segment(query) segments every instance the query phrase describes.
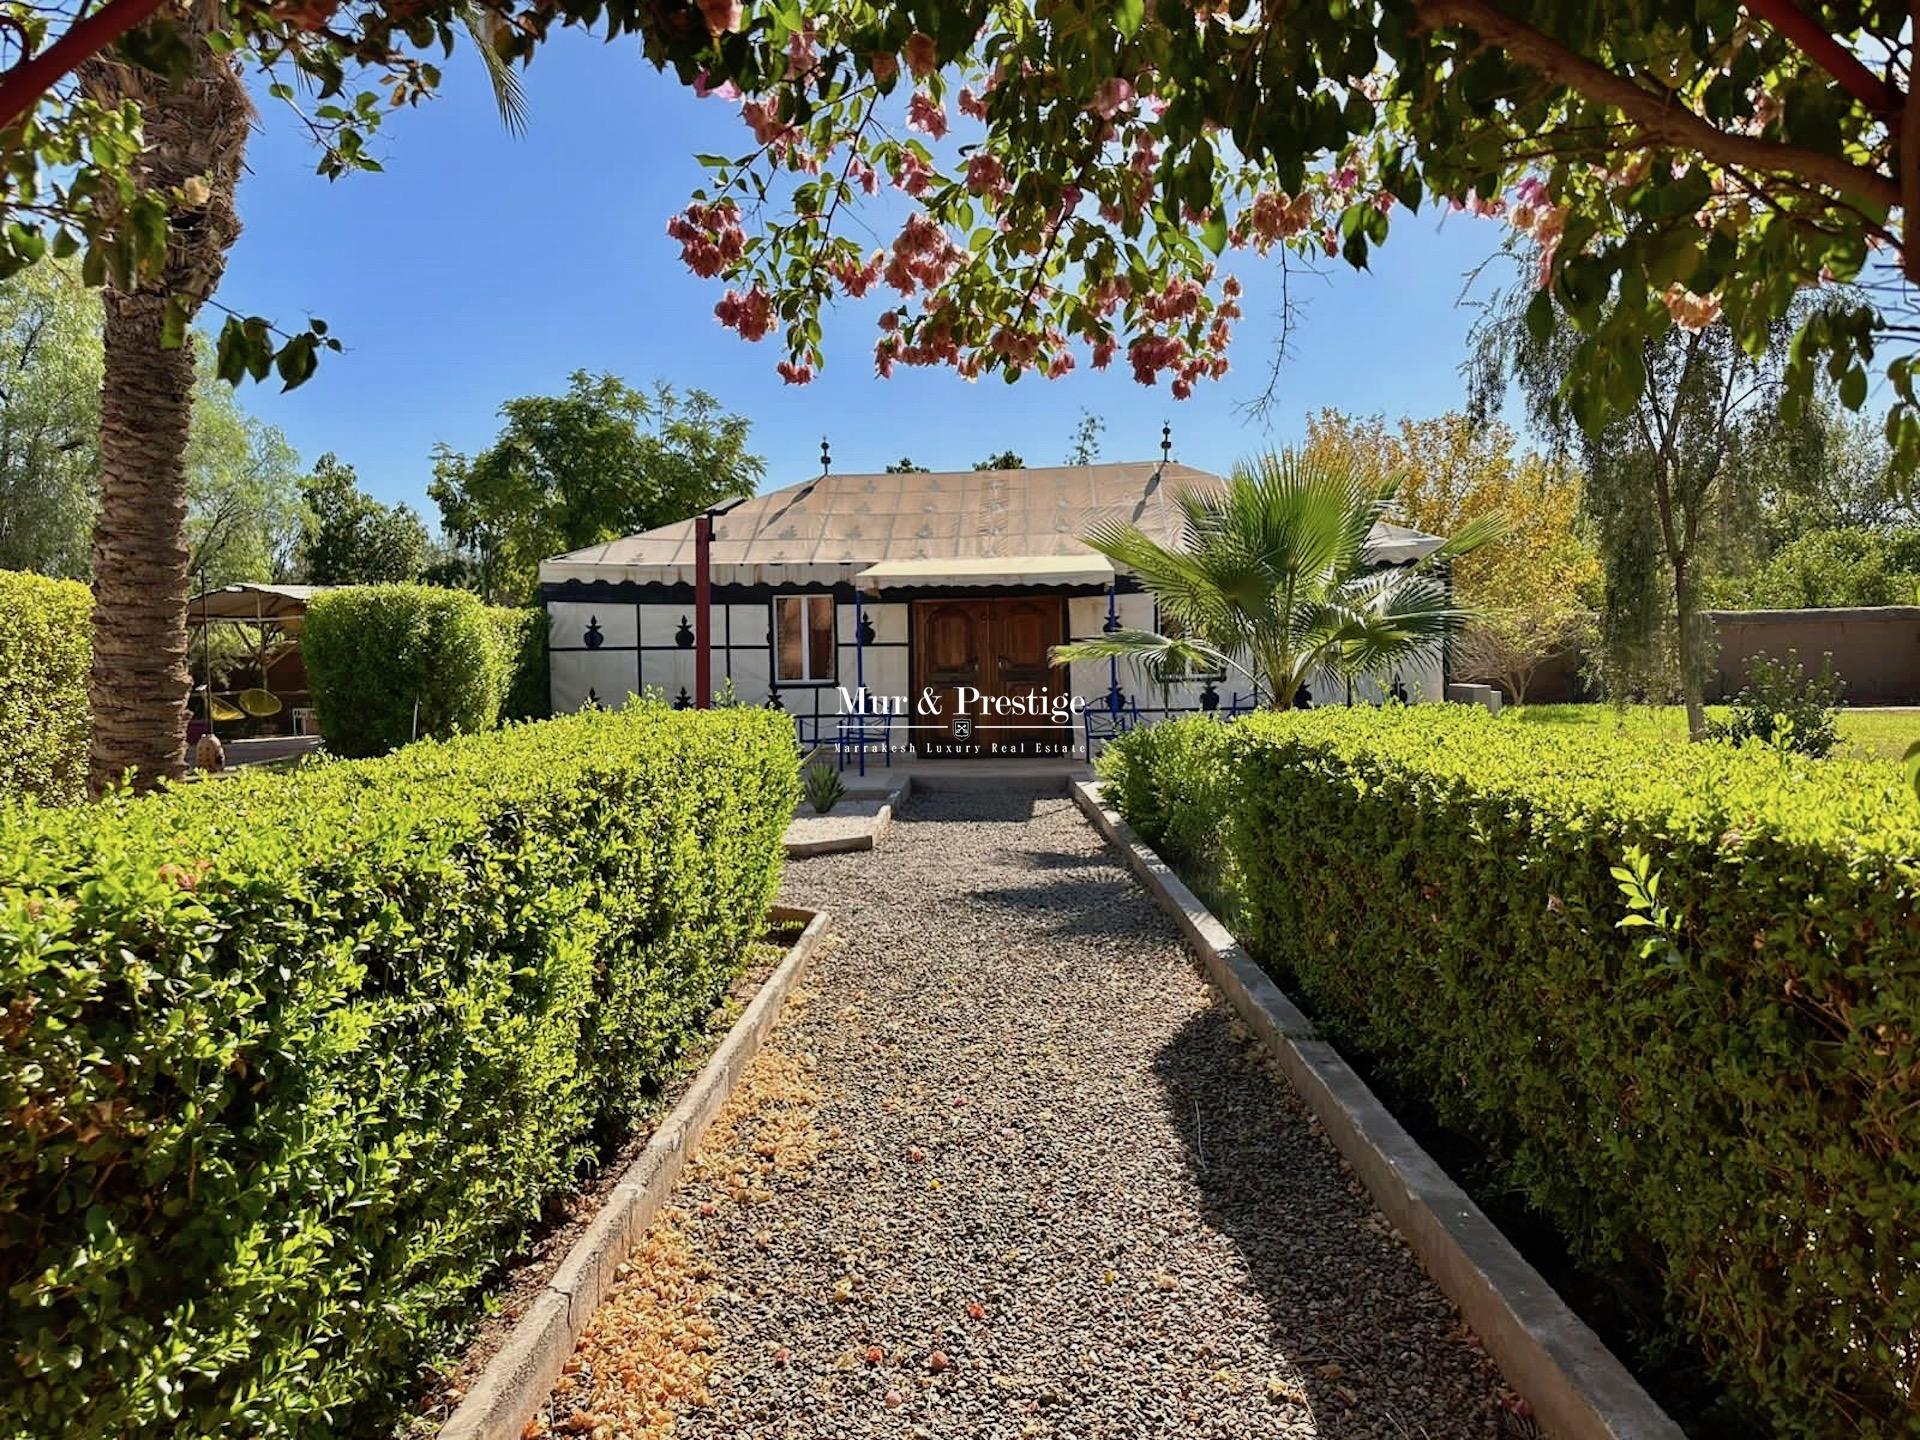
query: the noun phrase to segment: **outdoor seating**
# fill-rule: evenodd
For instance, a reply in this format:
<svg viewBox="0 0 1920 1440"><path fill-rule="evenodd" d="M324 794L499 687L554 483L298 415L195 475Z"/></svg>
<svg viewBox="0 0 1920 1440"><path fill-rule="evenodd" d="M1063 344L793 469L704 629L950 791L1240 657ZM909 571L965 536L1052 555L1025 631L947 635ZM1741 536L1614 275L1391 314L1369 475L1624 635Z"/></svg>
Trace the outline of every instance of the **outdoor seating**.
<svg viewBox="0 0 1920 1440"><path fill-rule="evenodd" d="M1106 703L1096 707L1090 706L1082 712L1085 757L1089 764L1093 760L1095 741L1109 741L1127 733L1142 722L1136 701L1115 696Z"/></svg>

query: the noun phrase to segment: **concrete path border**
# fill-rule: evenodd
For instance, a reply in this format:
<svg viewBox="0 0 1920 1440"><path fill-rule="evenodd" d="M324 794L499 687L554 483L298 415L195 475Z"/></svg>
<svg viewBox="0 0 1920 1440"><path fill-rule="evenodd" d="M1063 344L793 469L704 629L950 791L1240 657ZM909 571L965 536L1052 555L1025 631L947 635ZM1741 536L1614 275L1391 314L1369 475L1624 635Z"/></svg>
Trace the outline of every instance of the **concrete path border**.
<svg viewBox="0 0 1920 1440"><path fill-rule="evenodd" d="M1543 1428L1557 1440L1684 1440L1683 1432L1443 1169L1417 1144L1333 1047L1191 891L1102 799L1096 782L1075 781L1072 796L1099 831L1124 854L1130 867L1179 926L1219 989L1278 1059L1287 1077L1379 1206L1475 1331L1514 1389L1527 1399Z"/></svg>
<svg viewBox="0 0 1920 1440"><path fill-rule="evenodd" d="M710 1122L733 1091L748 1061L755 1055L816 951L830 919L827 912L774 906L768 916L775 921L805 919L804 928L684 1094L607 1197L603 1207L514 1326L501 1350L489 1361L438 1435L438 1440L519 1440L559 1378L586 1324L601 1303L627 1253L645 1233Z"/></svg>

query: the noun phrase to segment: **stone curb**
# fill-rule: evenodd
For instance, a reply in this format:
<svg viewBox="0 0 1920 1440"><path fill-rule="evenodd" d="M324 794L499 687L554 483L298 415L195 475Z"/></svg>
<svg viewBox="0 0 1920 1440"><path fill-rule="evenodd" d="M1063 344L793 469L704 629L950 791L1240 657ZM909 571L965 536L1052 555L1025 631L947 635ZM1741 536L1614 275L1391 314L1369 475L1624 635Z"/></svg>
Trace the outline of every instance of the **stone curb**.
<svg viewBox="0 0 1920 1440"><path fill-rule="evenodd" d="M805 927L690 1086L607 1197L598 1215L571 1247L561 1265L517 1321L503 1348L489 1361L438 1435L438 1440L518 1440L558 1380L584 1328L612 1284L616 1269L659 1211L689 1155L755 1055L817 949L829 919L828 913L775 906L769 912L770 920L806 919Z"/></svg>
<svg viewBox="0 0 1920 1440"><path fill-rule="evenodd" d="M785 841L785 852L788 859L808 858L828 854L868 851L874 849L891 826L893 811L912 787L911 777L902 777L892 790L886 793L870 829L856 835L809 841Z"/></svg>
<svg viewBox="0 0 1920 1440"><path fill-rule="evenodd" d="M1105 808L1097 783L1076 781L1073 798L1100 832L1121 851L1146 887L1178 924L1214 982L1277 1058L1289 1080L1394 1227L1407 1239L1433 1279L1454 1303L1516 1391L1527 1399L1542 1427L1558 1440L1684 1440L1683 1432L1443 1169L1419 1146L1351 1068L1192 892L1116 813Z"/></svg>

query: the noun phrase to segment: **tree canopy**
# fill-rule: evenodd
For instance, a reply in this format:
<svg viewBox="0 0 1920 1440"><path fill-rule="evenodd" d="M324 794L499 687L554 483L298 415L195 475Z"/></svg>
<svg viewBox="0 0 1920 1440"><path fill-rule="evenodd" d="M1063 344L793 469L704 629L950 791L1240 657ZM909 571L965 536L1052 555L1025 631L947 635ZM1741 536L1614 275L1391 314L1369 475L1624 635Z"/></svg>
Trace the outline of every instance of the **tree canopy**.
<svg viewBox="0 0 1920 1440"><path fill-rule="evenodd" d="M700 389L681 392L663 383L644 395L613 375L576 371L563 395L521 397L501 406L502 428L492 447L472 457L441 448L428 492L441 509L443 529L471 566L477 587L489 600L522 600L531 594L543 558L692 516L723 500L752 494L766 471L763 458L748 450L749 422Z"/></svg>
<svg viewBox="0 0 1920 1440"><path fill-rule="evenodd" d="M91 531L97 499L102 348L99 300L58 265L19 274L0 286L0 567L81 578L91 575ZM212 342L200 335L195 403L186 455L187 533L191 570L210 584L286 578L301 529L300 461L282 433L239 406L234 390L215 375Z"/></svg>
<svg viewBox="0 0 1920 1440"><path fill-rule="evenodd" d="M386 506L360 489L354 468L330 452L322 455L301 487L308 514L299 552L298 578L317 585L350 585L411 582L417 579L428 561L429 539L425 526L411 508L404 505Z"/></svg>
<svg viewBox="0 0 1920 1440"><path fill-rule="evenodd" d="M1223 372L1240 302L1235 256L1336 257L1361 268L1403 215L1439 205L1498 219L1533 244L1541 297L1526 312L1535 329L1571 329L1569 403L1589 427L1631 410L1646 381L1645 346L1718 319L1745 350L1764 346L1803 288L1829 287L1835 302L1810 314L1793 349L1788 388L1803 396L1823 366L1850 407L1864 402L1873 361L1893 380L1889 430L1904 463L1920 454L1911 370L1905 190L1920 185L1920 145L1902 145L1909 47L1904 8L1826 8L1817 24L1784 2L1719 0L1678 12L1649 0L1594 6L1537 0L1497 8L1485 0L1404 0L1341 6L998 4L873 7L860 0L809 0L801 5L722 9L697 79L703 92L739 99L750 140L736 155L704 157L713 180L669 226L694 271L726 282L716 314L750 341L779 332L782 375L803 384L825 360L824 313L841 301L891 289L872 342L877 369L929 364L1011 377L1124 361L1142 383L1170 382L1177 396ZM905 198L905 219L877 251L854 239L854 212L896 213Z"/></svg>

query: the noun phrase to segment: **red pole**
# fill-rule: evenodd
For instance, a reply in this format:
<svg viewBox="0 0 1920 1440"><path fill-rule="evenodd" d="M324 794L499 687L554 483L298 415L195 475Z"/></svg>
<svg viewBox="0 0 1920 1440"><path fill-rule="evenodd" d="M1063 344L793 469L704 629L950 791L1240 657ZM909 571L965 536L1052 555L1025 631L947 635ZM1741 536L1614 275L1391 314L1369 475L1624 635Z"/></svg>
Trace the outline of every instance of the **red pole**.
<svg viewBox="0 0 1920 1440"><path fill-rule="evenodd" d="M711 550L712 515L704 514L695 519L696 606L695 629L696 669L695 684L695 707L701 709L709 708L711 703Z"/></svg>

